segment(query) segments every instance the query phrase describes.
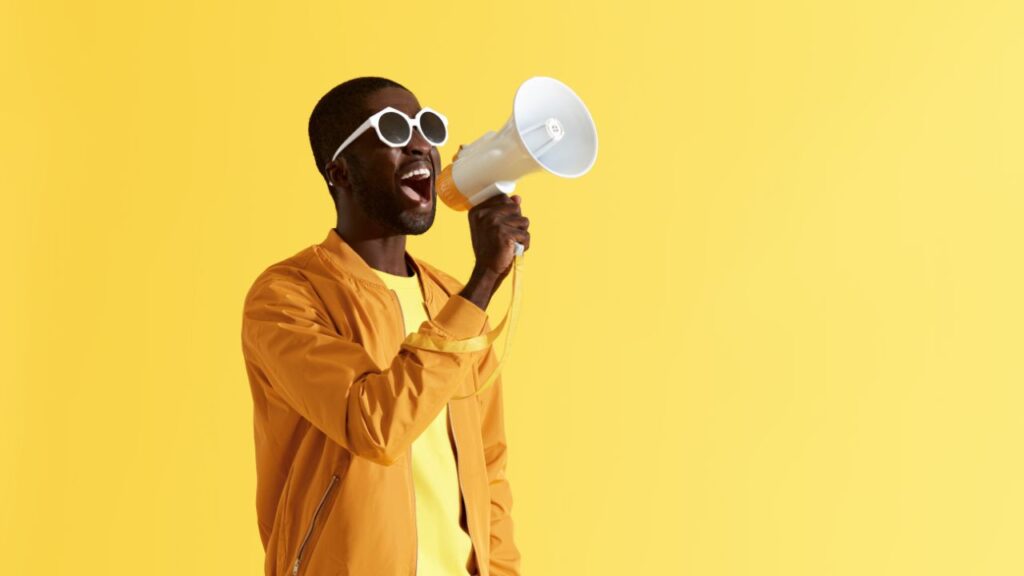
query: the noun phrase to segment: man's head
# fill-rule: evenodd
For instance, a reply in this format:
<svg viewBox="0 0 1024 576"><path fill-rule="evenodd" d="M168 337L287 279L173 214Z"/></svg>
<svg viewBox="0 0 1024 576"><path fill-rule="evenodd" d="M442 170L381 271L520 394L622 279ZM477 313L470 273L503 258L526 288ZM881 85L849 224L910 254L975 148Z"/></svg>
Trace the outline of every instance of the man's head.
<svg viewBox="0 0 1024 576"><path fill-rule="evenodd" d="M414 129L412 139L403 147L391 147L381 141L372 128L364 132L347 146L335 160L330 159L339 146L370 116L388 105L403 112L411 118L420 110L420 104L412 93L396 82L379 77L360 77L338 85L321 98L312 112L309 123L309 138L317 166L327 185L340 217L344 216L372 233L417 235L425 232L433 225L436 209L435 178L440 168L440 157L435 147L429 144L418 130ZM429 168L430 178L419 181L399 181L403 175L418 167ZM411 198L414 193L430 198L425 205Z"/></svg>

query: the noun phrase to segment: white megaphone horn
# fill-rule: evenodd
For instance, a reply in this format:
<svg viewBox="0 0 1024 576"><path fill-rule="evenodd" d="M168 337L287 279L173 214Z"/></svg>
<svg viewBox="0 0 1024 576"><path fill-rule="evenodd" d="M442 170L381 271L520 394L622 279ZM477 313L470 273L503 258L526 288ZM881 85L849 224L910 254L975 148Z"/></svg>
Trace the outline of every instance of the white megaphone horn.
<svg viewBox="0 0 1024 576"><path fill-rule="evenodd" d="M519 86L515 95L511 117L498 132L490 131L461 149L453 162L442 171L436 186L438 196L451 208L462 211L467 210L500 193L510 194L514 191L516 180L528 173L541 169L564 178L576 178L589 171L596 159L598 142L595 125L589 112L578 96L565 84L553 78L539 76L528 79ZM522 247L517 245L517 254L521 254Z"/></svg>

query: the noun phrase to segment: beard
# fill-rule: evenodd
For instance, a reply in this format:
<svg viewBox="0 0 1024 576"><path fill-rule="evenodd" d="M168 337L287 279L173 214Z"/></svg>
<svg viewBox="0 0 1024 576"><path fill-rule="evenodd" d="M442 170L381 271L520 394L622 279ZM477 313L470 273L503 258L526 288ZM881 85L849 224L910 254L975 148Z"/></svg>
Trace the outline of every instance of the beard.
<svg viewBox="0 0 1024 576"><path fill-rule="evenodd" d="M408 235L417 235L425 233L431 227L435 217L436 209L436 200L432 203L430 213L420 213L405 209L397 194L391 194L380 192L386 187L370 185L365 176L363 167L356 158L349 159L350 171L349 176L352 194L356 203L366 216L375 222L393 230L399 234Z"/></svg>

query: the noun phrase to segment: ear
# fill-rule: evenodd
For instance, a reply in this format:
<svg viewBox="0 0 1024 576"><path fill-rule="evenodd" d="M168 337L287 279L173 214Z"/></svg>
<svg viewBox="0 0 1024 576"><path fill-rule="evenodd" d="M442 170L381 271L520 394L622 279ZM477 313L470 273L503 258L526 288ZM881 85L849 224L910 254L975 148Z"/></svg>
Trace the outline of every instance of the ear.
<svg viewBox="0 0 1024 576"><path fill-rule="evenodd" d="M338 158L329 162L325 169L325 173L329 184L336 192L349 189L349 169L343 157L339 156Z"/></svg>

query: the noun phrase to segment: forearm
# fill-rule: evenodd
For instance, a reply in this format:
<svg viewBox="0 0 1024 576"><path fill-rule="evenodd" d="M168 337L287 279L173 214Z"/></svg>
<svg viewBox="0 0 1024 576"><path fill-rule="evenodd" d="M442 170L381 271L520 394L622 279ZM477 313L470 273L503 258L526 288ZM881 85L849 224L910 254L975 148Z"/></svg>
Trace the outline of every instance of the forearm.
<svg viewBox="0 0 1024 576"><path fill-rule="evenodd" d="M485 312L492 296L500 282L501 277L489 269L478 267L474 267L471 277L465 286L459 294L476 305Z"/></svg>

